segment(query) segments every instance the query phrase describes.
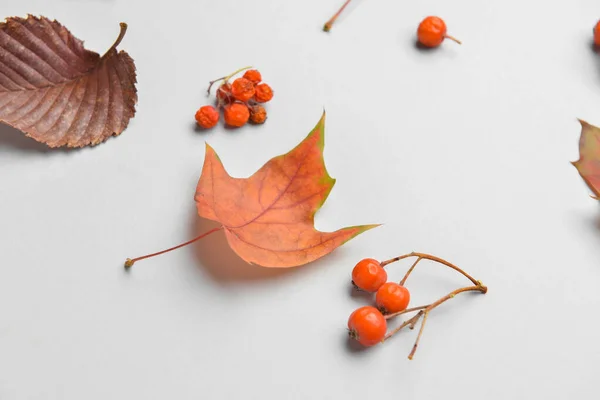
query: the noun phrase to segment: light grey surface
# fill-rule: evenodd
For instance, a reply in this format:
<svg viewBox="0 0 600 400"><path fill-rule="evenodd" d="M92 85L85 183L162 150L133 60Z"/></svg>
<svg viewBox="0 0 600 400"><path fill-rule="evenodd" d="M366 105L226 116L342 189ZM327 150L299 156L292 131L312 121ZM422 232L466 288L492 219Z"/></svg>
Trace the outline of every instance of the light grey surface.
<svg viewBox="0 0 600 400"><path fill-rule="evenodd" d="M591 28L600 15L596 1L355 1L328 36L319 28L342 0L280 1L40 1L22 0L3 3L4 16L34 13L58 19L100 54L114 41L120 20L131 26L121 46L135 58L139 73L139 111L123 135L96 148L77 151L50 151L8 128L0 127L0 400L209 399L535 399L598 399L600 235L598 206L569 162L577 158L578 117L600 125L600 58L591 51ZM323 231L360 223L386 223L310 266L284 271L248 267L229 251L220 233L204 242L140 264L128 275L121 266L124 259L186 241L205 225L196 218L193 196L208 140L234 176L249 175L270 158L291 149L316 123L324 107L327 111L325 163L338 182L316 222ZM414 362L406 359L417 332L405 332L383 345L361 353L347 346L345 327L348 314L366 300L348 295L350 270L361 257L388 258L410 250L426 251L454 261L490 287L487 296L461 295L432 313ZM259 68L276 93L265 126L198 133L193 128L193 111L202 104L207 81L249 63ZM430 301L467 282L435 265L425 264L409 282L414 304ZM442 15L463 47L449 42L434 52L417 51L413 34L422 16ZM408 265L391 268L390 278L399 279Z"/></svg>

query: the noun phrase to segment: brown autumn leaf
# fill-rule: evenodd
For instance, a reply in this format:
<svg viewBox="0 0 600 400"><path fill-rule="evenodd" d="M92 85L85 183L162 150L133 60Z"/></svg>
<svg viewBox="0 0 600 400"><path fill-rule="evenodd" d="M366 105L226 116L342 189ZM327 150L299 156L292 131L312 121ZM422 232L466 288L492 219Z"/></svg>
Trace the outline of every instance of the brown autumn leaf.
<svg viewBox="0 0 600 400"><path fill-rule="evenodd" d="M118 135L124 130L135 113L137 98L135 64L127 52L115 50L126 32L127 25L123 23L117 40L103 56L85 49L82 41L74 37L65 27L55 20L30 15L26 18L13 17L0 24L0 121L20 130L30 137L51 147L80 147L99 144L111 136Z"/></svg>
<svg viewBox="0 0 600 400"><path fill-rule="evenodd" d="M201 217L217 221L221 224L231 248L245 261L267 267L293 267L311 262L329 253L357 235L379 225L367 225L344 228L333 232L320 232L314 228L314 215L325 201L336 181L327 173L323 158L325 113L308 136L297 146L286 154L273 158L249 178L233 178L227 172L214 150L207 143L204 165L195 196L198 212Z"/></svg>
<svg viewBox="0 0 600 400"><path fill-rule="evenodd" d="M583 179L590 189L594 194L596 199L600 198L600 128L592 125L584 121L580 120L582 128L579 144L580 157L578 161L572 163L577 169Z"/></svg>

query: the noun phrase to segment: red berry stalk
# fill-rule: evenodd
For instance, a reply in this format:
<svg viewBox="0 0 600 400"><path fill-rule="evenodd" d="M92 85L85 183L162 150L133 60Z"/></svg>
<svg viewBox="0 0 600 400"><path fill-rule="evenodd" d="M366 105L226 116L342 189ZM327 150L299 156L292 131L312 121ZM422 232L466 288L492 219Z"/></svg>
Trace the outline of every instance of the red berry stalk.
<svg viewBox="0 0 600 400"><path fill-rule="evenodd" d="M465 292L472 291L487 293L487 287L457 266L438 257L423 253L414 252L380 262L373 259L363 259L354 268L352 274L352 283L356 288L369 292L376 292L376 303L378 308L368 306L359 308L352 313L348 321L349 336L365 346L372 346L387 340L407 326L412 330L422 317L421 327L408 358L412 360L421 339L428 316L431 311L458 294ZM432 303L417 307L407 308L410 301L410 293L404 285L418 263L424 259L429 260L446 266L458 272L471 281L473 285L460 288L455 290ZM387 282L387 273L383 268L389 264L411 257L416 257L416 259L399 283ZM413 311L418 311L415 315L403 323L398 327L387 333L387 320Z"/></svg>

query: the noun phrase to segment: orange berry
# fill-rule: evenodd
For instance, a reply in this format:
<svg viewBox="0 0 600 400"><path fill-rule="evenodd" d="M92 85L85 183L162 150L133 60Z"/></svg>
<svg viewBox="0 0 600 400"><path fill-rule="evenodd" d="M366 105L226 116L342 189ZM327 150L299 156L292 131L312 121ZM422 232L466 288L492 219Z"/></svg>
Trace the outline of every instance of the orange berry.
<svg viewBox="0 0 600 400"><path fill-rule="evenodd" d="M250 121L255 124L262 124L266 121L267 115L266 111L264 107L260 105L257 105L250 107Z"/></svg>
<svg viewBox="0 0 600 400"><path fill-rule="evenodd" d="M594 28L594 43L596 46L600 46L600 21L598 21Z"/></svg>
<svg viewBox="0 0 600 400"><path fill-rule="evenodd" d="M255 84L258 84L262 79L261 73L257 70L247 70L242 77L250 81Z"/></svg>
<svg viewBox="0 0 600 400"><path fill-rule="evenodd" d="M227 83L223 84L217 89L216 96L219 101L224 104L228 104L229 103L233 100L231 92L231 84Z"/></svg>
<svg viewBox="0 0 600 400"><path fill-rule="evenodd" d="M255 92L254 97L257 102L261 103L265 103L271 100L273 96L273 92L271 88L268 84L264 83L260 83L262 84L257 85L255 89Z"/></svg>
<svg viewBox="0 0 600 400"><path fill-rule="evenodd" d="M250 114L248 108L245 104L237 103L233 103L224 107L224 118L227 125L234 127L240 127L244 125L248 121Z"/></svg>
<svg viewBox="0 0 600 400"><path fill-rule="evenodd" d="M407 288L394 282L387 282L380 287L376 295L376 303L379 309L383 313L394 313L402 311L406 309L410 301L410 293Z"/></svg>
<svg viewBox="0 0 600 400"><path fill-rule="evenodd" d="M370 306L364 306L354 311L349 317L348 324L349 336L356 340L364 346L372 346L378 344L384 339L387 329L387 324L386 320L379 310Z"/></svg>
<svg viewBox="0 0 600 400"><path fill-rule="evenodd" d="M195 114L195 119L198 125L205 129L213 128L218 122L220 116L218 111L214 107L209 105L205 105L200 108Z"/></svg>
<svg viewBox="0 0 600 400"><path fill-rule="evenodd" d="M417 36L418 40L423 46L432 48L438 46L447 38L455 41L460 44L460 41L452 37L447 35L447 30L445 22L441 18L433 16L428 16L420 23L417 32Z"/></svg>
<svg viewBox="0 0 600 400"><path fill-rule="evenodd" d="M363 290L369 292L376 292L387 280L387 273L385 270L377 260L366 258L357 263L352 272L352 281L354 285Z"/></svg>
<svg viewBox="0 0 600 400"><path fill-rule="evenodd" d="M252 98L255 93L255 89L254 85L251 81L247 79L242 77L235 80L231 86L231 92L234 98L242 102L246 102Z"/></svg>

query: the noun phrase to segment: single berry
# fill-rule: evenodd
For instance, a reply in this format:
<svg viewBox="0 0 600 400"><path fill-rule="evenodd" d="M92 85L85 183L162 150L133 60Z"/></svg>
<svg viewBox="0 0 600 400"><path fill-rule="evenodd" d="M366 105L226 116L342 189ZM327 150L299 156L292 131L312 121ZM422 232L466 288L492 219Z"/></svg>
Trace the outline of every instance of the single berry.
<svg viewBox="0 0 600 400"><path fill-rule="evenodd" d="M594 28L594 43L596 46L600 46L600 21L598 21Z"/></svg>
<svg viewBox="0 0 600 400"><path fill-rule="evenodd" d="M227 83L226 83L224 84L223 84L217 89L216 96L220 103L225 104L229 104L233 99L231 92L231 84Z"/></svg>
<svg viewBox="0 0 600 400"><path fill-rule="evenodd" d="M264 107L260 105L255 105L251 107L250 108L250 121L255 124L262 124L266 121L267 115L266 111Z"/></svg>
<svg viewBox="0 0 600 400"><path fill-rule="evenodd" d="M252 98L255 94L255 88L253 83L249 80L245 78L237 78L231 86L231 92L234 98L242 102L246 102Z"/></svg>
<svg viewBox="0 0 600 400"><path fill-rule="evenodd" d="M257 102L261 103L265 103L271 100L273 96L273 92L271 88L268 84L264 83L263 83L256 85L254 97Z"/></svg>
<svg viewBox="0 0 600 400"><path fill-rule="evenodd" d="M247 70L242 77L250 81L254 84L258 84L262 79L261 73L257 70Z"/></svg>
<svg viewBox="0 0 600 400"><path fill-rule="evenodd" d="M420 23L417 32L417 36L419 43L426 47L432 48L438 46L447 38L452 40L460 44L461 42L451 36L447 35L447 30L445 22L441 18L433 16L428 16Z"/></svg>
<svg viewBox="0 0 600 400"><path fill-rule="evenodd" d="M387 280L387 273L385 270L377 260L366 258L357 263L352 272L352 281L358 288L368 292L376 292Z"/></svg>
<svg viewBox="0 0 600 400"><path fill-rule="evenodd" d="M410 293L407 288L394 282L387 282L380 287L376 295L376 303L379 309L383 313L394 313L402 311L406 309L410 301Z"/></svg>
<svg viewBox="0 0 600 400"><path fill-rule="evenodd" d="M387 324L386 320L379 310L371 306L364 306L354 311L350 316L348 322L348 330L349 336L356 340L364 346L372 346L378 344L384 339L387 329Z"/></svg>
<svg viewBox="0 0 600 400"><path fill-rule="evenodd" d="M195 114L195 119L198 125L205 129L213 128L218 122L220 116L218 111L214 107L209 105L205 105L200 108Z"/></svg>
<svg viewBox="0 0 600 400"><path fill-rule="evenodd" d="M250 114L248 108L245 104L239 103L234 103L229 105L225 106L224 111L224 118L227 125L234 127L240 127L244 125L248 121Z"/></svg>

